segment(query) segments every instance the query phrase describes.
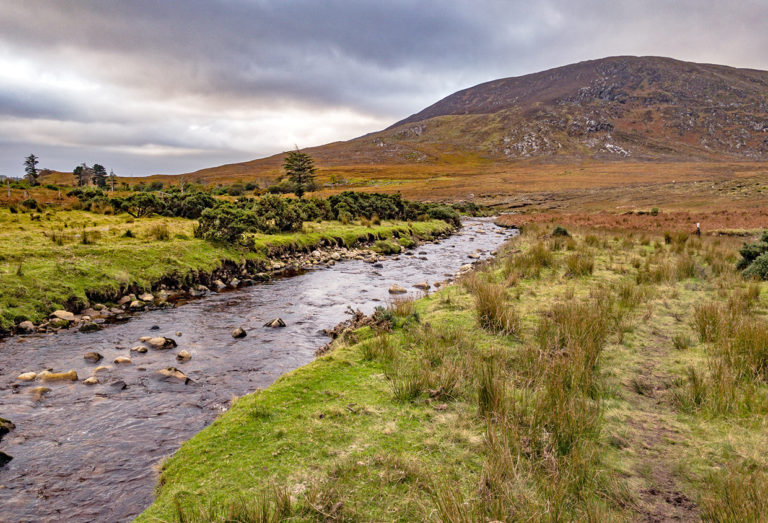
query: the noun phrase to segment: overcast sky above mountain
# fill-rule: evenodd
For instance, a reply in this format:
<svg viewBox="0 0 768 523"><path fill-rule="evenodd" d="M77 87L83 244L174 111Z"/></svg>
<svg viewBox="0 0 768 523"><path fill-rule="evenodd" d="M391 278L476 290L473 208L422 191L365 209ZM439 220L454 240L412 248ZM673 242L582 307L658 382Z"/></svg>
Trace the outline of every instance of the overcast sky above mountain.
<svg viewBox="0 0 768 523"><path fill-rule="evenodd" d="M768 69L768 10L765 0L718 1L710 0L503 1L499 0L444 1L436 0L176 0L0 0L0 174L21 176L23 157L32 151L41 157L41 166L67 171L80 162L101 163L122 175L173 173L256 158L293 148L349 139L387 126L458 90L487 80L530 73L583 60L623 54L669 56L684 60Z"/></svg>

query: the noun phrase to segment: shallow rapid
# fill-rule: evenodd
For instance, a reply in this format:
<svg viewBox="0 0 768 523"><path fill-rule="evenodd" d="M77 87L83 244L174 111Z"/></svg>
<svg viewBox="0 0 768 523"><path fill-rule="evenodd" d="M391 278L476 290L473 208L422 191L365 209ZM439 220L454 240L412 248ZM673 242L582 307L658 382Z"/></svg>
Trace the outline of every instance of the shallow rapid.
<svg viewBox="0 0 768 523"><path fill-rule="evenodd" d="M485 259L514 232L495 227L490 220L469 219L460 232L438 243L419 245L407 255L385 259L380 266L360 261L349 261L251 287L213 295L173 308L140 313L126 323L110 325L100 332L85 334L74 331L12 338L0 343L0 417L8 418L17 426L0 443L0 449L14 458L0 470L0 521L35 521L64 519L68 521L129 521L150 504L157 478L156 465L227 409L231 399L269 385L282 374L312 361L316 349L329 341L322 331L346 319L347 306L369 313L387 301L389 285L398 283L418 296L422 293L411 286L425 280L432 284L454 274L476 251ZM79 382L45 383L52 390L36 403L30 390L41 383L20 383L15 377L24 372L50 368L56 371L76 370L81 380L91 375L97 365L110 365L112 369L98 374L101 384L89 386ZM128 351L143 336L166 336L177 340L178 349L149 351L143 354ZM155 370L173 366L179 368L193 381L187 385L157 380ZM91 350L105 356L100 363L87 363L82 356ZM279 316L288 327L275 329L263 327L264 323ZM180 364L174 356L182 349L191 353L191 360ZM231 330L242 326L248 333L244 339L232 339ZM113 364L117 356L131 357L132 364Z"/></svg>

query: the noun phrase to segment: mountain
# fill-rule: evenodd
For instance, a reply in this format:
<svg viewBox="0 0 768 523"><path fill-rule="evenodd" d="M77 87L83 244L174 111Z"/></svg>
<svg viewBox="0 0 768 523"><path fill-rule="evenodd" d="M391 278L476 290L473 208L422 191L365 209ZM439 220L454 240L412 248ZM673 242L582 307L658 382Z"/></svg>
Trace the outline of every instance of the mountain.
<svg viewBox="0 0 768 523"><path fill-rule="evenodd" d="M552 163L581 160L614 161L768 161L768 71L686 62L668 58L620 56L582 62L528 75L491 81L457 92L382 131L348 141L306 149L321 167L330 169L342 166L498 164L523 160ZM207 169L190 174L201 179L238 178L279 173L282 154L268 158Z"/></svg>

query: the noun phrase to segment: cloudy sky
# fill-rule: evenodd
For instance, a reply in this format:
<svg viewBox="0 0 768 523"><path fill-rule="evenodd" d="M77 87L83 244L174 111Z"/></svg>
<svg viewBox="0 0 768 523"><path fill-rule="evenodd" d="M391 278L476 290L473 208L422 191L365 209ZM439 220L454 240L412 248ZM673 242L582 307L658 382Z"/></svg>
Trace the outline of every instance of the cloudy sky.
<svg viewBox="0 0 768 523"><path fill-rule="evenodd" d="M261 157L288 149L348 139L386 127L461 88L497 78L524 74L587 59L623 54L668 56L686 60L768 69L768 0L713 1L709 0L507 0L0 0L0 174L21 176L23 157L32 152L41 157L41 166L67 171L80 162L101 163L122 175L174 173Z"/></svg>

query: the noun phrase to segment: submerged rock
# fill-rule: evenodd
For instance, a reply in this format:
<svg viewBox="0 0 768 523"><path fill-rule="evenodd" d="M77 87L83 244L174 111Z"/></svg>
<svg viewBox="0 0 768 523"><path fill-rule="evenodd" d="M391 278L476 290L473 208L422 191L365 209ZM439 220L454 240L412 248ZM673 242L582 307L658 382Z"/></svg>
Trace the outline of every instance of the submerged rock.
<svg viewBox="0 0 768 523"><path fill-rule="evenodd" d="M132 352L140 353L142 354L148 352L148 348L142 345L138 345L138 346L131 347L130 350Z"/></svg>
<svg viewBox="0 0 768 523"><path fill-rule="evenodd" d="M13 459L13 457L9 455L4 452L0 451L0 468L2 468L3 467Z"/></svg>
<svg viewBox="0 0 768 523"><path fill-rule="evenodd" d="M286 327L286 325L284 321L280 318L277 318L267 322L264 326L266 327L275 328L279 328Z"/></svg>
<svg viewBox="0 0 768 523"><path fill-rule="evenodd" d="M66 372L55 373L46 370L41 372L36 377L42 381L77 381L78 377L75 370L70 370Z"/></svg>
<svg viewBox="0 0 768 523"><path fill-rule="evenodd" d="M101 372L108 371L112 369L112 367L108 365L104 365L102 366L96 367L93 371L94 374Z"/></svg>
<svg viewBox="0 0 768 523"><path fill-rule="evenodd" d="M191 359L191 355L188 351L184 350L181 350L176 356L176 360L183 362L188 361Z"/></svg>
<svg viewBox="0 0 768 523"><path fill-rule="evenodd" d="M153 348L158 349L169 349L174 348L178 345L173 339L165 337L154 337L146 340L145 342Z"/></svg>
<svg viewBox="0 0 768 523"><path fill-rule="evenodd" d="M388 293L393 294L403 294L407 293L407 290L401 286L396 284L394 284L389 287Z"/></svg>
<svg viewBox="0 0 768 523"><path fill-rule="evenodd" d="M113 360L113 363L118 364L131 364L132 362L130 358L122 356L119 356Z"/></svg>
<svg viewBox="0 0 768 523"><path fill-rule="evenodd" d="M243 328L239 327L235 329L234 329L231 334L233 338L242 338L248 335L247 334L246 332Z"/></svg>
<svg viewBox="0 0 768 523"><path fill-rule="evenodd" d="M51 389L47 387L41 386L31 388L30 392L32 393L34 402L37 402L41 400L45 394L47 394Z"/></svg>
<svg viewBox="0 0 768 523"><path fill-rule="evenodd" d="M88 352L83 355L85 360L90 362L95 363L103 359L103 357L100 353L96 352Z"/></svg>
<svg viewBox="0 0 768 523"><path fill-rule="evenodd" d="M18 380L23 381L32 381L36 378L37 374L34 372L27 372L20 374L17 378Z"/></svg>
<svg viewBox="0 0 768 523"><path fill-rule="evenodd" d="M192 380L186 376L183 372L178 369L174 367L169 367L162 369L158 370L155 374L161 379L165 381L178 382L186 384L190 383Z"/></svg>
<svg viewBox="0 0 768 523"><path fill-rule="evenodd" d="M94 385L99 383L98 377L92 376L88 378L87 377L84 381L83 379L83 384L88 385Z"/></svg>
<svg viewBox="0 0 768 523"><path fill-rule="evenodd" d="M423 290L428 290L430 287L429 283L425 281L423 282L421 282L414 285L412 286L415 288Z"/></svg>

